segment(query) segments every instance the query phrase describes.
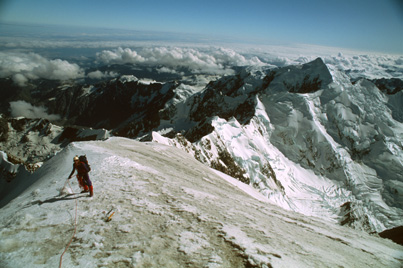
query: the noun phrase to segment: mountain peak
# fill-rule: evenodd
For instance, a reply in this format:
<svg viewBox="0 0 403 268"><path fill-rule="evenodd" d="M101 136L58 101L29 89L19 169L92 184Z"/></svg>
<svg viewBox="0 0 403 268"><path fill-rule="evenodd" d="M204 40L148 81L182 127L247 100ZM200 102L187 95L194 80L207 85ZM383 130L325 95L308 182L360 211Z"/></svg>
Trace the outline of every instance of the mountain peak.
<svg viewBox="0 0 403 268"><path fill-rule="evenodd" d="M267 82L266 86L268 90L281 91L286 90L293 93L312 93L325 88L330 84L333 80L332 76L328 68L321 58L318 58L312 61L301 65L289 66L284 67L272 70L266 77Z"/></svg>

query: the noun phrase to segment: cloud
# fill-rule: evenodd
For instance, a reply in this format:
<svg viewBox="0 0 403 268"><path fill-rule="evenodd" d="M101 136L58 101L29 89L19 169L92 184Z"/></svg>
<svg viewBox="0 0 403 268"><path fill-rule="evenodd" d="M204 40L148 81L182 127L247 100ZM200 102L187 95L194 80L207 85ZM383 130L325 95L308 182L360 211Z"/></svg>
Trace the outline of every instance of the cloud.
<svg viewBox="0 0 403 268"><path fill-rule="evenodd" d="M20 85L25 85L27 81L42 78L53 80L61 80L61 81L80 78L84 77L84 71L77 64L71 63L65 60L58 59L50 60L41 56L41 55L34 53L8 53L0 52L0 77L2 78L11 76L14 82Z"/></svg>
<svg viewBox="0 0 403 268"><path fill-rule="evenodd" d="M345 72L352 78L363 77L370 79L377 78L398 78L403 79L403 55L386 55L335 48L305 45L281 46L230 45L226 47L204 46L200 44L164 43L157 46L148 43L121 41L114 40L109 42L77 42L73 44L65 44L60 40L60 49L64 46L77 48L77 57L82 51L89 58L95 54L96 58L95 64L107 65L118 64L128 64L141 68L154 68L158 73L177 74L182 76L186 73L216 75L234 74L234 66L261 66L280 67L297 64L303 64L321 56L325 63ZM85 77L85 71L79 65L60 59L51 60L35 53L9 52L0 52L0 77L11 77L16 84L24 85L33 79L43 78L55 80L64 80L81 78ZM94 71L87 74L89 79L100 79L119 76L117 73L106 71ZM95 62L81 62L82 66L89 66ZM92 49L79 51L79 47ZM101 46L105 46L104 50L99 51Z"/></svg>
<svg viewBox="0 0 403 268"><path fill-rule="evenodd" d="M110 50L105 50L101 52L96 54L98 62L99 61L108 64L123 64L130 63L134 64L144 62L145 60L144 58L137 54L137 52L128 48L122 49L124 48L119 47L119 48L112 51Z"/></svg>
<svg viewBox="0 0 403 268"><path fill-rule="evenodd" d="M355 78L362 77L370 79L389 78L398 78L403 79L403 57L395 55L344 55L340 53L336 56L330 56L324 58L325 63L334 65L335 67L348 73L350 77Z"/></svg>
<svg viewBox="0 0 403 268"><path fill-rule="evenodd" d="M369 79L382 78L398 78L403 79L403 57L399 55L384 55L367 53L363 54L356 51L347 50L343 50L336 48L326 48L315 46L278 47L270 46L258 48L241 48L235 49L219 47L179 47L162 46L158 47L145 47L133 49L129 48L119 48L111 50L104 50L96 54L97 62L103 64L131 64L139 66L158 67L157 71L161 73L176 73L181 74L184 68L195 74L213 74L217 75L230 74L235 72L231 69L235 66L265 66L280 67L297 64L303 64L313 60L320 56L326 64L332 65L348 74L351 78L364 77Z"/></svg>
<svg viewBox="0 0 403 268"><path fill-rule="evenodd" d="M273 66L282 67L290 65L303 64L313 60L320 56L326 64L335 66L336 68L345 72L352 78L362 77L370 79L381 78L398 78L403 79L403 55L384 54L375 52L353 50L344 48L318 46L302 44L279 46L266 45L256 46L236 47L235 51L242 55L257 55L261 61Z"/></svg>
<svg viewBox="0 0 403 268"><path fill-rule="evenodd" d="M111 71L110 72L104 71L106 72L102 72L98 70L96 71L94 71L87 74L88 78L93 79L101 79L106 78L117 77L119 74L115 72Z"/></svg>
<svg viewBox="0 0 403 268"><path fill-rule="evenodd" d="M24 86L28 81L28 78L23 75L19 73L18 73L14 75L13 76L12 78L15 83L20 86Z"/></svg>
<svg viewBox="0 0 403 268"><path fill-rule="evenodd" d="M24 101L13 101L15 102L10 102L11 115L14 117L38 118L42 118L50 120L56 120L60 119L60 116L55 114L49 114L47 113L47 109L44 107L38 107L31 105L31 104Z"/></svg>
<svg viewBox="0 0 403 268"><path fill-rule="evenodd" d="M158 73L165 73L178 74L178 73L183 76L184 75L186 74L183 72L179 72L173 69L172 69L165 67L160 67L162 68L158 68L156 69Z"/></svg>
<svg viewBox="0 0 403 268"><path fill-rule="evenodd" d="M172 72L172 70L180 70L185 68L193 73L222 74L234 73L231 67L235 66L256 65L267 65L255 57L247 58L231 49L217 48L206 48L202 49L178 47L149 47L141 48L137 51L130 48L119 48L112 50L105 50L96 54L97 62L104 64L129 64L145 66L164 66L158 70L161 72Z"/></svg>

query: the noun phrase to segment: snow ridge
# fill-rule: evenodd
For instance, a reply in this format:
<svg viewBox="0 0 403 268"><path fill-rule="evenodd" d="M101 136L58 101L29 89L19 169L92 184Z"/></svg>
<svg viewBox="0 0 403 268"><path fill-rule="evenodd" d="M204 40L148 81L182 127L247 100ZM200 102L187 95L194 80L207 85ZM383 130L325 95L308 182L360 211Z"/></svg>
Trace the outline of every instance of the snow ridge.
<svg viewBox="0 0 403 268"><path fill-rule="evenodd" d="M361 267L365 266L386 267L399 267L403 257L403 247L387 240L316 218L285 210L272 204L253 188L217 171L212 170L178 149L154 143L142 143L122 138L111 138L105 141L72 143L28 177L20 175L15 179L35 181L25 192L1 209L0 228L0 266L5 267L53 267L59 263L59 257L71 235L75 198L78 198L78 219L77 234L63 259L63 267L254 267L309 267L338 266ZM72 156L85 152L91 162L92 170L90 175L94 184L95 195L92 199L81 195L67 195L61 196L58 189L62 188L71 169ZM115 213L110 222L105 221L105 213L112 209ZM77 182L72 178L73 191L78 192Z"/></svg>

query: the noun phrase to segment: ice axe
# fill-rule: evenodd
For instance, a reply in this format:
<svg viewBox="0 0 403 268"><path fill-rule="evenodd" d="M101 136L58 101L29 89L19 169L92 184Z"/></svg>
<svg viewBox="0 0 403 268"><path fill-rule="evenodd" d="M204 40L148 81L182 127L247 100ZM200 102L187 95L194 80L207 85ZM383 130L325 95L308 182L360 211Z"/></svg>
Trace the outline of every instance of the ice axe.
<svg viewBox="0 0 403 268"><path fill-rule="evenodd" d="M112 216L113 216L115 212L113 211L113 207L108 213L106 213L105 217L105 221L108 222L112 220Z"/></svg>

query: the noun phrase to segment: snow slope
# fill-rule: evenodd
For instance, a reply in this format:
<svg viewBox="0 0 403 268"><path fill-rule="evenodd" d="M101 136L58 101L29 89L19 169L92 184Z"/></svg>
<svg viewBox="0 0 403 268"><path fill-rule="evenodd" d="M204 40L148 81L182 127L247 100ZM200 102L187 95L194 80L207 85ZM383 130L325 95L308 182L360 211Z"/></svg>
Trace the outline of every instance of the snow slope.
<svg viewBox="0 0 403 268"><path fill-rule="evenodd" d="M253 188L217 171L210 169L179 149L155 143L142 143L122 138L111 138L105 141L79 142L72 143L47 162L32 175L18 175L17 181L30 180L35 182L21 194L1 209L0 227L0 266L5 268L32 267L54 267L58 265L62 254L73 233L76 202L77 206L77 233L62 260L62 267L376 267L400 267L403 260L403 247L387 240L316 218L285 210L268 202L266 198ZM72 156L87 153L92 169L90 176L94 184L94 197L90 198L82 194L61 194L72 165ZM112 209L115 213L110 222L105 222L105 213ZM78 192L77 182L72 178L71 183L74 192Z"/></svg>

